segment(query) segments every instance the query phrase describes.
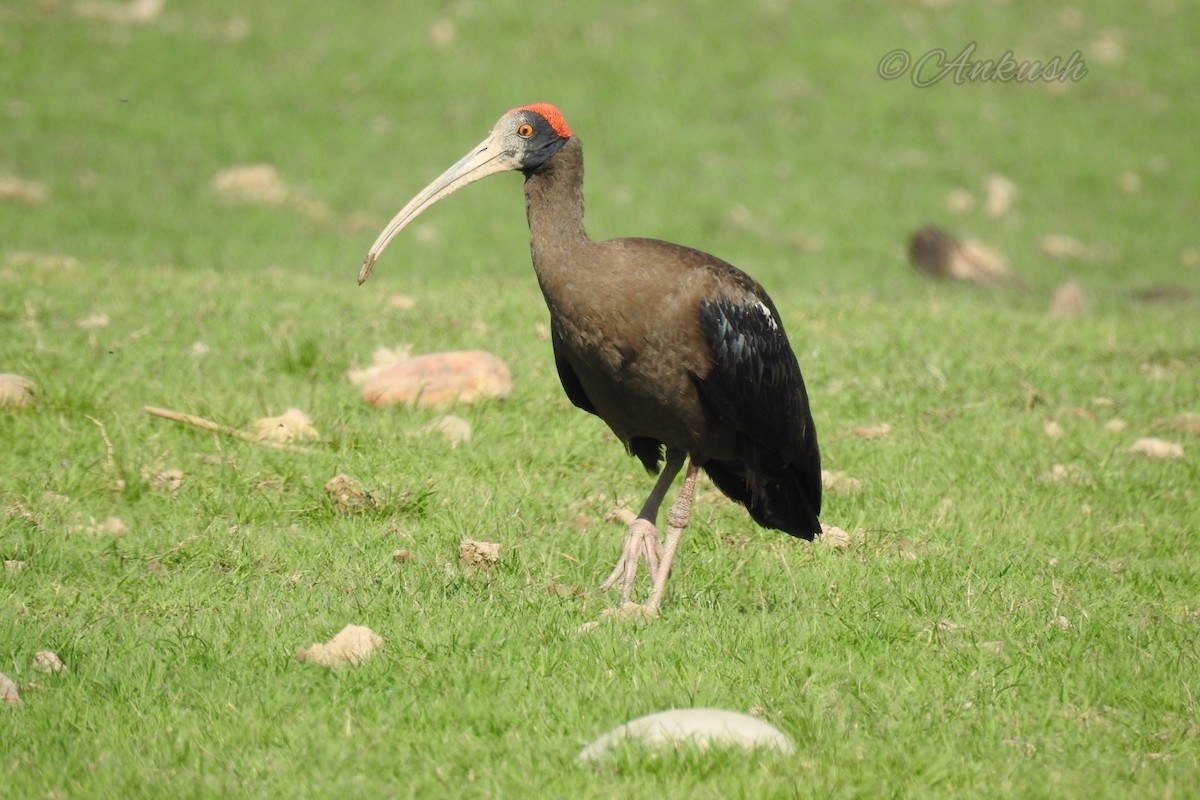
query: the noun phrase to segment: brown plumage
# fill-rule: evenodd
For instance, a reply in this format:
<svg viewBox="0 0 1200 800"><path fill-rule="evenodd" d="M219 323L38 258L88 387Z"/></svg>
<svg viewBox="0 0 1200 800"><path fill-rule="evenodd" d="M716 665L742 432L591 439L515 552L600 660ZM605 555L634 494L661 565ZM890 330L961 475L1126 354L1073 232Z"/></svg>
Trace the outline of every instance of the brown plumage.
<svg viewBox="0 0 1200 800"><path fill-rule="evenodd" d="M647 606L656 612L678 541L687 522L697 468L703 468L723 492L745 506L757 522L809 540L820 531L821 480L818 444L801 373L773 303L759 284L738 269L704 252L652 239L633 238L594 242L586 236L583 223L583 159L581 143L551 105L537 104L516 109L503 116L487 139L413 199L381 234L364 263L359 282L365 279L382 249L411 219L449 193L488 174L510 169L523 171L533 264L550 313L553 350L562 385L573 404L602 418L651 473L663 472L628 534L622 556L603 588L623 577L623 602L628 602L640 559L645 556L653 584ZM684 484L668 515L667 541L661 544L655 523L660 505L673 480L690 456Z"/></svg>

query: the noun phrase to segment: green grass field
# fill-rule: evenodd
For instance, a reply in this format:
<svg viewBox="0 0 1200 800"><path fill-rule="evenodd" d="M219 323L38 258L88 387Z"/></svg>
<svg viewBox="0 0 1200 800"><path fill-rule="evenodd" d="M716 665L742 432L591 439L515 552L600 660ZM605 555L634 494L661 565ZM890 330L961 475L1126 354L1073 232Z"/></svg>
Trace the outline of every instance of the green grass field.
<svg viewBox="0 0 1200 800"><path fill-rule="evenodd" d="M1187 797L1200 782L1200 440L1183 415L1200 413L1200 95L1193 63L1200 8L1185 2L1049 5L1030 2L656 3L632 9L461 2L426 11L407 3L141 4L49 0L0 6L0 369L36 382L36 408L0 411L0 557L24 565L0 572L0 670L19 686L22 702L0 706L0 796L22 798L181 797ZM377 230L417 190L481 139L504 110L538 99L556 103L587 147L589 231L595 238L648 235L700 247L743 267L767 286L783 315L809 386L826 468L860 480L860 488L827 493L823 520L853 533L845 550L758 529L743 511L702 490L658 621L596 621L617 599L594 589L618 555L624 528L602 519L617 504L636 508L653 483L595 419L569 406L537 326L548 320L529 262L519 175L500 176L455 195L395 241L363 288L353 278ZM456 409L475 429L464 446L409 435L437 412L371 409L344 375L382 345L425 351L486 348L511 364L512 398ZM757 711L797 742L796 756L622 752L594 769L574 763L580 748L613 725L648 712L690 705ZM1083 57L1087 75L1064 83L881 79L877 64L891 50L958 52L975 41L975 59ZM923 281L906 262L907 235L929 221L998 249L1025 284L989 288ZM322 435L305 453L274 450L145 415L152 404L236 425L300 407ZM372 627L385 645L367 664L333 671L297 662L293 652L352 623ZM258 200L235 202L213 187L223 169L269 164L279 180ZM341 472L381 498L363 514L340 513L322 487ZM460 539L500 542L501 563L486 573L458 566ZM1088 302L1080 317L1049 316L1053 289L1074 278ZM1183 459L1140 458L1129 446L1150 435L1184 446ZM989 215L985 185L996 174L1017 188L1011 203ZM31 664L37 651L56 651L70 671L42 675Z"/></svg>

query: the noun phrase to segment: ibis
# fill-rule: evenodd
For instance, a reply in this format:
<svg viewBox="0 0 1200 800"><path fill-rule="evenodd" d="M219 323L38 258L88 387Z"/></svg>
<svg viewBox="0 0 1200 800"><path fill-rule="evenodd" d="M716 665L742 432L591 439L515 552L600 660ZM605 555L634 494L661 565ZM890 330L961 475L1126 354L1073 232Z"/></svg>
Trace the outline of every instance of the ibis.
<svg viewBox="0 0 1200 800"><path fill-rule="evenodd" d="M550 337L557 370L565 393L575 406L601 418L651 475L659 476L625 537L621 555L600 589L622 583L622 607L630 602L641 564L645 562L650 588L643 609L657 614L679 542L688 522L699 469L762 526L808 540L819 534L822 487L818 441L804 381L777 308L759 283L727 262L699 250L650 238L590 239L584 229L583 148L555 106L536 102L505 113L483 141L421 191L387 225L368 252L359 274L359 284L366 280L384 248L423 211L460 188L497 172L522 172L533 265L550 317ZM684 481L667 512L665 536L658 529L659 510L681 470Z"/></svg>

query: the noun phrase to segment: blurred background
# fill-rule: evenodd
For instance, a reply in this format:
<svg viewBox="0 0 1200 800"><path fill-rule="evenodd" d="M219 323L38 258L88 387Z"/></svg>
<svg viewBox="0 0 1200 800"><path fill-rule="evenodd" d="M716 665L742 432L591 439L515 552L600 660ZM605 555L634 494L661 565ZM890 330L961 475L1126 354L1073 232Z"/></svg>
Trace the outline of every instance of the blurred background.
<svg viewBox="0 0 1200 800"><path fill-rule="evenodd" d="M85 0L36 0L0 6L0 264L45 256L141 266L301 271L348 287L375 232L408 197L483 137L504 110L533 101L554 102L586 145L589 232L596 238L641 234L691 244L745 267L771 288L795 279L807 290L905 292L915 285L904 252L911 231L928 222L985 242L1036 292L1028 301L1040 305L1063 280L1082 276L1097 303L1125 303L1132 292L1163 286L1183 295L1200 289L1200 169L1200 92L1195 65L1200 6L1182 1L1077 3L916 1L817 3L757 0L735 7L719 2L659 2L599 9L507 2L258 3ZM469 280L482 273L530 276L519 176L481 184L430 214L376 272L409 279ZM935 82L931 60L916 83L911 70L890 81L880 76L881 59L901 49L915 62L932 50L955 56L973 44L972 60L1067 60L1075 53L1087 72L1078 80L956 82L954 70Z"/></svg>

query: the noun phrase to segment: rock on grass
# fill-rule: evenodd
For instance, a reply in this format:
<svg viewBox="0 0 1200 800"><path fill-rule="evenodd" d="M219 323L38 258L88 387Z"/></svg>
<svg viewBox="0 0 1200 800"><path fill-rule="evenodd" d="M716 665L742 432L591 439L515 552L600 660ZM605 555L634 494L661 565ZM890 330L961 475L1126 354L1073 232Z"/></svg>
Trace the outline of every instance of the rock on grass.
<svg viewBox="0 0 1200 800"><path fill-rule="evenodd" d="M500 560L500 543L495 543L478 541L466 539L460 543L459 560L462 566L482 568L489 568Z"/></svg>
<svg viewBox="0 0 1200 800"><path fill-rule="evenodd" d="M33 655L32 664L32 668L37 671L47 674L62 674L68 671L66 666L54 652L50 651L39 651Z"/></svg>
<svg viewBox="0 0 1200 800"><path fill-rule="evenodd" d="M487 399L504 399L510 394L512 386L511 371L501 359L485 351L453 351L402 359L391 364L372 368L365 378L362 388L362 395L365 401L376 407L386 407L399 404L430 408L472 403Z"/></svg>
<svg viewBox="0 0 1200 800"><path fill-rule="evenodd" d="M844 549L850 547L850 536L848 532L838 527L823 523L821 524L822 532L820 542L834 549Z"/></svg>
<svg viewBox="0 0 1200 800"><path fill-rule="evenodd" d="M928 226L915 232L909 241L909 257L914 268L920 273L931 278L955 280L980 284L990 284L1014 281L1011 268L999 253L983 244L972 241L960 241L949 233L933 226Z"/></svg>
<svg viewBox="0 0 1200 800"><path fill-rule="evenodd" d="M383 643L383 639L366 626L348 625L326 643L314 643L310 647L297 649L295 656L298 661L315 664L330 668L346 665L356 666L366 661Z"/></svg>
<svg viewBox="0 0 1200 800"><path fill-rule="evenodd" d="M472 426L467 420L455 415L442 415L432 419L415 431L413 435L422 436L440 435L452 448L456 447L461 443L468 442L472 437Z"/></svg>
<svg viewBox="0 0 1200 800"><path fill-rule="evenodd" d="M1078 281L1072 280L1064 283L1055 290L1047 313L1052 317L1073 317L1082 316L1086 311L1086 302L1082 287Z"/></svg>
<svg viewBox="0 0 1200 800"><path fill-rule="evenodd" d="M1128 449L1131 454L1163 459L1182 459L1185 455L1183 446L1177 443L1167 441L1157 438L1149 437L1136 440Z"/></svg>
<svg viewBox="0 0 1200 800"><path fill-rule="evenodd" d="M1154 430L1164 430L1173 432L1200 435L1200 413L1190 412L1185 412L1174 416L1157 420L1150 426Z"/></svg>
<svg viewBox="0 0 1200 800"><path fill-rule="evenodd" d="M0 701L16 703L20 701L19 693L16 684L7 676L0 672Z"/></svg>
<svg viewBox="0 0 1200 800"><path fill-rule="evenodd" d="M49 198L50 193L44 184L14 176L0 176L0 200L9 200L31 205L39 205Z"/></svg>
<svg viewBox="0 0 1200 800"><path fill-rule="evenodd" d="M601 760L616 746L625 741L633 741L648 749L662 749L689 745L703 750L715 746L770 750L787 755L795 752L795 745L786 735L773 726L750 715L726 710L709 708L674 709L644 716L618 726L601 736L581 751L577 760L587 763Z"/></svg>
<svg viewBox="0 0 1200 800"><path fill-rule="evenodd" d="M259 419L250 423L249 429L256 440L284 443L319 439L319 434L306 414L299 409L291 408L278 416Z"/></svg>
<svg viewBox="0 0 1200 800"><path fill-rule="evenodd" d="M19 375L7 373L0 373L0 408L28 408L34 406L36 401L33 391L35 386L30 380Z"/></svg>
<svg viewBox="0 0 1200 800"><path fill-rule="evenodd" d="M370 490L363 488L359 482L344 474L338 474L325 483L324 489L338 513L349 514L376 511L382 508L384 504L382 498Z"/></svg>
<svg viewBox="0 0 1200 800"><path fill-rule="evenodd" d="M825 490L835 494L850 493L858 491L863 487L861 479L851 476L843 471L822 470L822 485Z"/></svg>

